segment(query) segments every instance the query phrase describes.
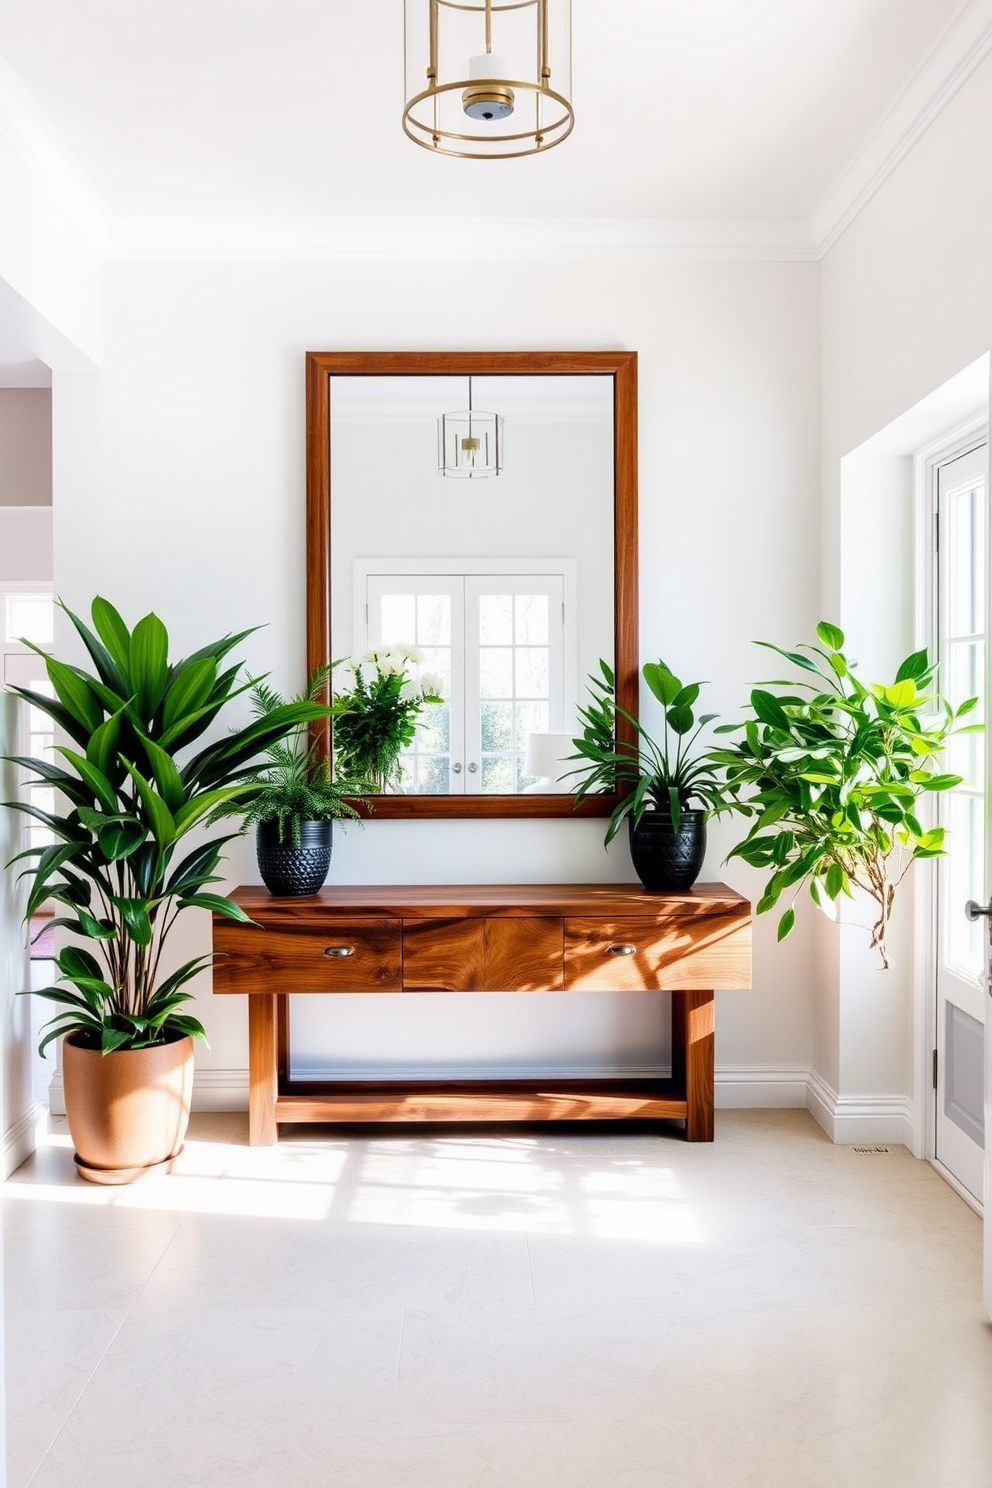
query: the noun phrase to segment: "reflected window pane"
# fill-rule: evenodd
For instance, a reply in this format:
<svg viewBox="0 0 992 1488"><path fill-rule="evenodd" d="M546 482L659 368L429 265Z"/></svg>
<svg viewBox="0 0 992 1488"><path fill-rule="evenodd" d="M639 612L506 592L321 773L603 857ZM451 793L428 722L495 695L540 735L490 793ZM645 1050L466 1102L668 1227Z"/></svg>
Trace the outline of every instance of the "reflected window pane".
<svg viewBox="0 0 992 1488"><path fill-rule="evenodd" d="M505 646L513 644L513 595L488 594L479 597L479 607L480 643L484 646Z"/></svg>
<svg viewBox="0 0 992 1488"><path fill-rule="evenodd" d="M449 595L417 595L416 643L420 647L442 646L447 647L451 645L451 600Z"/></svg>
<svg viewBox="0 0 992 1488"><path fill-rule="evenodd" d="M518 645L547 645L549 638L549 599L547 593L530 595L516 595L514 609L514 639Z"/></svg>
<svg viewBox="0 0 992 1488"><path fill-rule="evenodd" d="M487 698L499 697L508 698L513 696L513 651L509 648L485 647L480 650L480 692L482 697Z"/></svg>
<svg viewBox="0 0 992 1488"><path fill-rule="evenodd" d="M416 638L416 597L411 594L387 594L382 597L381 608L382 641L387 644L398 642L414 645Z"/></svg>
<svg viewBox="0 0 992 1488"><path fill-rule="evenodd" d="M544 734L549 730L549 712L547 702L527 701L516 704L516 742L518 748L525 749L528 735L532 733Z"/></svg>
<svg viewBox="0 0 992 1488"><path fill-rule="evenodd" d="M516 788L516 759L512 757L484 757L482 764L482 791L487 794L501 794L514 793Z"/></svg>
<svg viewBox="0 0 992 1488"><path fill-rule="evenodd" d="M539 699L549 697L549 652L547 647L521 647L516 650L516 693L517 697Z"/></svg>
<svg viewBox="0 0 992 1488"><path fill-rule="evenodd" d="M427 758L421 757L418 763L418 794L448 794L450 786L450 757L446 754Z"/></svg>
<svg viewBox="0 0 992 1488"><path fill-rule="evenodd" d="M509 751L514 748L513 729L513 705L509 702L483 702L481 709L481 738L482 748L484 752Z"/></svg>

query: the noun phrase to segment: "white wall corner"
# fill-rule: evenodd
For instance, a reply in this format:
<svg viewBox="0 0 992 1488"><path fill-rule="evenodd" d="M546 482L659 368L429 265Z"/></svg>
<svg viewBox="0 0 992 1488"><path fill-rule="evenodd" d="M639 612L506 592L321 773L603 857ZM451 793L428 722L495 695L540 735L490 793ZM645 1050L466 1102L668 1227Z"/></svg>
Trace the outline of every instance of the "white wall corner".
<svg viewBox="0 0 992 1488"><path fill-rule="evenodd" d="M811 237L818 257L822 258L839 239L938 116L992 50L992 0L970 0L954 16L890 106L866 142L810 216Z"/></svg>
<svg viewBox="0 0 992 1488"><path fill-rule="evenodd" d="M915 1152L914 1107L911 1097L896 1095L870 1095L840 1096L814 1071L810 1071L807 1092L806 1108L831 1140L837 1144L901 1144Z"/></svg>

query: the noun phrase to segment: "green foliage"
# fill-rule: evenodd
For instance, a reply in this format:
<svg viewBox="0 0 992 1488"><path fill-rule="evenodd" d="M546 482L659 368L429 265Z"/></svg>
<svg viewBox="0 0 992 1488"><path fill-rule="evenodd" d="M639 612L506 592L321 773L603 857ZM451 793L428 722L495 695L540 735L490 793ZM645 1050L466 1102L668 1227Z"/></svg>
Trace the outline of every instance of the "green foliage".
<svg viewBox="0 0 992 1488"><path fill-rule="evenodd" d="M801 645L795 652L759 642L816 680L770 683L751 691L752 719L715 730L719 733L741 731L743 736L734 746L711 751L711 760L726 770L729 785L743 813L755 818L745 838L729 853L770 874L756 910L766 913L787 894L789 905L779 922L778 938L783 940L796 923L793 905L804 884L816 904L833 917L839 897L860 888L874 900L878 914L870 941L888 968L886 937L896 890L914 860L942 855L944 829L926 826L920 802L961 782L958 775L941 772L936 763L950 735L981 730L982 725L962 723L978 702L972 697L955 710L933 687L935 668L924 649L904 659L892 684L862 685L842 648L846 639L837 627L821 621L817 628L818 645Z"/></svg>
<svg viewBox="0 0 992 1488"><path fill-rule="evenodd" d="M373 647L361 659L349 662L350 685L337 693L332 705L334 756L338 770L344 777L370 782L370 788L381 792L400 779L399 754L413 742L421 712L426 705L442 703L440 678L422 672L418 680L410 676L408 668L419 664L424 657L416 648L395 643Z"/></svg>
<svg viewBox="0 0 992 1488"><path fill-rule="evenodd" d="M229 702L251 684L239 682L240 665L225 666L225 658L251 631L226 636L171 664L167 630L155 614L146 615L130 630L112 604L97 596L92 605L92 629L64 606L92 661L91 672L42 654L54 694L52 698L16 687L11 690L51 718L71 742L56 749L62 761L13 757L35 780L55 787L59 803L51 813L23 802L4 803L45 825L56 839L51 846L27 849L12 861L25 863L19 874L31 878L26 918L50 900L62 911L53 922L88 944L68 946L57 955L58 983L38 994L61 1008L48 1025L40 1049L62 1034L75 1034L104 1052L159 1044L178 1034L205 1038L200 1022L178 1010L192 997L183 987L212 957L202 955L160 978L162 947L182 910L203 908L239 921L248 918L229 898L209 891L229 835L188 847L182 840L224 806L248 797L257 787L245 779L262 752L328 710L310 701L277 706L213 743L193 748Z"/></svg>
<svg viewBox="0 0 992 1488"><path fill-rule="evenodd" d="M577 804L591 793L621 791L621 797L610 818L604 842L609 845L629 815L636 826L648 808L668 812L677 831L682 810L698 805L709 812L732 808L723 779L723 771L708 753L694 749L701 730L715 718L715 714L694 714L702 683L684 684L662 661L646 663L641 670L646 684L662 707L662 732L660 741L616 701L614 673L604 660L600 660L600 675L591 674L587 682L591 700L579 710L584 732L573 740L581 764L571 774L580 778L575 794ZM635 731L636 742L616 741L616 717L624 717Z"/></svg>
<svg viewBox="0 0 992 1488"><path fill-rule="evenodd" d="M348 799L375 788L370 780L333 775L319 738L313 736L306 722L302 722L266 747L264 760L245 776L253 788L242 797L219 810L218 815L237 813L245 826L264 821L278 821L280 842L288 834L294 846L300 846L300 821L315 820L358 819L358 813ZM283 708L307 703L318 704L329 682L335 662L315 669L303 694L287 701L262 679L253 683L251 697L253 712L260 719L269 718Z"/></svg>

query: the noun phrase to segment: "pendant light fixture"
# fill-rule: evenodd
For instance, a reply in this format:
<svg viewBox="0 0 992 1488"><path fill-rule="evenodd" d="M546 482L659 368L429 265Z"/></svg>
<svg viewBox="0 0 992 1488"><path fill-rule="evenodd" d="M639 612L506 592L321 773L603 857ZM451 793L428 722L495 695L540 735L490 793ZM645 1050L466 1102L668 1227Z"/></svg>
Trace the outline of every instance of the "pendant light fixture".
<svg viewBox="0 0 992 1488"><path fill-rule="evenodd" d="M566 138L575 121L569 97L571 86L571 0L405 0L405 100L402 126L410 139L435 153L478 159L503 159L546 151Z"/></svg>
<svg viewBox="0 0 992 1488"><path fill-rule="evenodd" d="M438 420L438 468L444 476L479 479L500 475L503 463L503 416L473 408L472 378L468 377L468 410L442 414Z"/></svg>

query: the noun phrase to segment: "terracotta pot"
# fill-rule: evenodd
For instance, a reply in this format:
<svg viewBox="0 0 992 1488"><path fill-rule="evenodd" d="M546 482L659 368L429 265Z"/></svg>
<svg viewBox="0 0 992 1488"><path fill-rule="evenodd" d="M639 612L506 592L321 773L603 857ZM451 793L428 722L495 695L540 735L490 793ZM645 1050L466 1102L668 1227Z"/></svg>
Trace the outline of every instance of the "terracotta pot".
<svg viewBox="0 0 992 1488"><path fill-rule="evenodd" d="M63 1079L68 1126L76 1151L75 1159L80 1176L100 1183L126 1183L155 1172L166 1171L182 1147L189 1118L194 1064L192 1038L186 1036L143 1050L119 1050L109 1054L81 1046L70 1035L63 1044Z"/></svg>

